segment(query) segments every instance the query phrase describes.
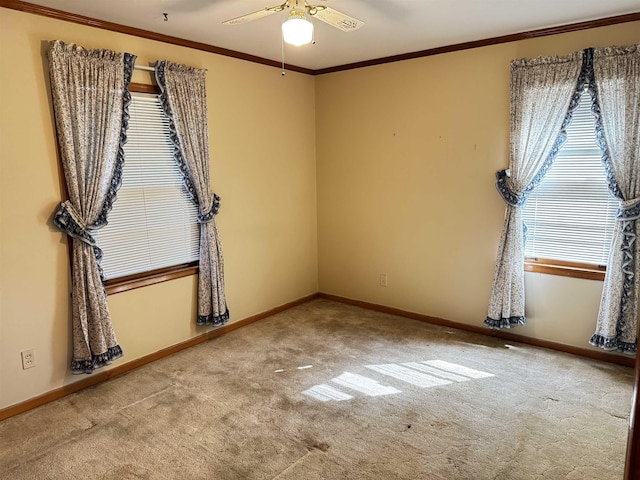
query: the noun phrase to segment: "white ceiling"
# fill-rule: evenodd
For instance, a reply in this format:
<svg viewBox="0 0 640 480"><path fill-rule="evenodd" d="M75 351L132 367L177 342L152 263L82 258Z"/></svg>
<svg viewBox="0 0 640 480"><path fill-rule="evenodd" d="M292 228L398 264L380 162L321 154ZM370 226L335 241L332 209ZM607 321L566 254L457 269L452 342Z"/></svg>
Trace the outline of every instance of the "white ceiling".
<svg viewBox="0 0 640 480"><path fill-rule="evenodd" d="M314 70L492 37L636 12L640 11L640 0L313 0L309 2L323 4L363 21L365 26L348 34L319 21L314 21L316 44L299 47L285 46L286 63ZM220 47L276 61L281 61L281 43L280 26L285 17L283 12L244 24L233 26L221 25L222 21L284 2L283 0L31 0L28 2L73 13ZM164 22L162 12L168 12L169 21Z"/></svg>

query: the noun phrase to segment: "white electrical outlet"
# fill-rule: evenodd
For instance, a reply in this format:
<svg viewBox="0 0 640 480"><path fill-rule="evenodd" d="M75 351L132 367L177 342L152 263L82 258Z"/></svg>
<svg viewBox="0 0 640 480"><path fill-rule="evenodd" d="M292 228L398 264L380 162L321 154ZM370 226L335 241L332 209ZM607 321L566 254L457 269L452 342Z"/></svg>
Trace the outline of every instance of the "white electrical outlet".
<svg viewBox="0 0 640 480"><path fill-rule="evenodd" d="M27 369L32 368L36 366L35 359L35 354L34 349L29 349L31 350L26 350L21 352L23 369Z"/></svg>
<svg viewBox="0 0 640 480"><path fill-rule="evenodd" d="M388 283L388 275L386 274L380 274L380 286L385 287L387 287Z"/></svg>

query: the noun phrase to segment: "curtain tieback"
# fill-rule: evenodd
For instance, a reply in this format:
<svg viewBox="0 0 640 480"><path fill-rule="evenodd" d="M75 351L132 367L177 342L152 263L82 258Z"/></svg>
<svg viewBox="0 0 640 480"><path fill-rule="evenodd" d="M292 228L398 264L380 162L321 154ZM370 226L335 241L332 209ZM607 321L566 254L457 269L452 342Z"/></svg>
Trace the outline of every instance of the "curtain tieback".
<svg viewBox="0 0 640 480"><path fill-rule="evenodd" d="M80 215L68 199L67 201L60 203L54 215L53 221L56 227L70 236L76 238L89 245L96 246L95 239L88 233L86 224L82 219Z"/></svg>
<svg viewBox="0 0 640 480"><path fill-rule="evenodd" d="M220 197L214 193L212 205L210 209L207 213L202 214L202 213L198 214L197 221L202 224L207 223L213 220L214 216L217 214L220 207Z"/></svg>
<svg viewBox="0 0 640 480"><path fill-rule="evenodd" d="M618 221L624 221L635 220L640 218L640 197L638 198L621 202L616 215Z"/></svg>
<svg viewBox="0 0 640 480"><path fill-rule="evenodd" d="M496 181L496 187L505 202L506 203L511 206L516 207L523 205L526 199L526 195L522 194L518 194L514 192L509 185L508 180L510 177L510 173L508 169L504 169L496 172L497 183Z"/></svg>

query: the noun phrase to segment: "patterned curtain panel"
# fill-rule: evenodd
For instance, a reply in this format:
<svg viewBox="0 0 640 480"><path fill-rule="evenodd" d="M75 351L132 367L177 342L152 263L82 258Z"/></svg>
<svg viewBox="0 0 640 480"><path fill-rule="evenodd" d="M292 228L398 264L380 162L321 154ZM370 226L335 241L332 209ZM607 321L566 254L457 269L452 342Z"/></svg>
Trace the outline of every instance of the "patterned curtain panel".
<svg viewBox="0 0 640 480"><path fill-rule="evenodd" d="M524 286L524 231L521 208L529 194L540 181L550 166L560 146L566 138L564 129L570 120L572 107L577 105L576 87L581 69L582 53L578 52L566 57L547 57L528 60L515 60L511 64L510 131L510 169L497 172L497 189L507 204L504 225L499 245L488 315L484 324L491 328L507 328L525 323Z"/></svg>
<svg viewBox="0 0 640 480"><path fill-rule="evenodd" d="M99 262L102 255L90 232L108 223L106 218L121 182L124 146L128 118L127 109L130 98L128 88L135 59L133 55L105 50L88 50L76 45L53 41L48 52L53 103L61 157L65 175L69 199L59 205L54 216L54 223L58 228L72 237L72 311L73 355L71 369L73 373L89 373L121 356L122 351L116 340L108 310Z"/></svg>
<svg viewBox="0 0 640 480"><path fill-rule="evenodd" d="M603 159L609 175L610 190L619 200L618 220L606 273L596 330L590 343L608 350L617 350L628 353L637 352L637 325L640 267L640 44L627 47L594 48L593 61L597 102L601 114L597 115L598 135L603 151Z"/></svg>
<svg viewBox="0 0 640 480"><path fill-rule="evenodd" d="M175 157L184 178L186 188L199 210L198 220L201 225L200 246L198 308L197 325L223 325L229 318L229 313L226 303L223 268L224 267L221 243L215 220L220 204L220 198L210 189L210 167L205 83L206 71L165 61L158 61L156 65L156 78L162 91L161 100L165 111L170 121L171 136L175 149Z"/></svg>

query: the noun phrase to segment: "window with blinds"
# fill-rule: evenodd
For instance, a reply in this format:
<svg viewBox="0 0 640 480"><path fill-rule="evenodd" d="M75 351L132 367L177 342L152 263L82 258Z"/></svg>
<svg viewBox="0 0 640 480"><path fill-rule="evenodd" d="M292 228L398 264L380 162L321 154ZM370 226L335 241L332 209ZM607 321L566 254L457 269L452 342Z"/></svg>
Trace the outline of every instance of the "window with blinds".
<svg viewBox="0 0 640 480"><path fill-rule="evenodd" d="M197 222L197 209L188 197L182 182L182 176L173 157L173 146L170 140L168 120L161 107L158 95L152 94L132 93L132 101L129 108L130 117L125 148L125 160L121 186L108 218L108 224L92 233L98 245L103 251L102 267L106 280L192 262L199 259L199 226Z"/></svg>
<svg viewBox="0 0 640 480"><path fill-rule="evenodd" d="M600 149L596 142L594 117L591 112L591 95L586 91L582 95L579 104L574 112L571 124L567 129L567 140L561 148L552 166L536 189L529 197L523 209L524 221L527 227L525 247L525 256L529 258L548 259L602 265L606 265L614 231L617 201L609 192Z"/></svg>

